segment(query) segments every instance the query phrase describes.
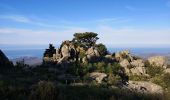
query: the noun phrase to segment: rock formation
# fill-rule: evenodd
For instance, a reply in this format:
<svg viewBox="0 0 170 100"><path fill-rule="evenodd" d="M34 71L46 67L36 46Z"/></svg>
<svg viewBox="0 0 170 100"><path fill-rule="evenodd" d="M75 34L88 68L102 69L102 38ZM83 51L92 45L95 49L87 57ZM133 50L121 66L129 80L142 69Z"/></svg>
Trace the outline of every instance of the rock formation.
<svg viewBox="0 0 170 100"><path fill-rule="evenodd" d="M161 56L155 56L148 58L148 60L149 64L154 66L161 67L165 69L167 68L166 59L165 57Z"/></svg>
<svg viewBox="0 0 170 100"><path fill-rule="evenodd" d="M148 94L153 93L159 94L163 94L163 88L160 86L150 82L142 81L129 81L129 82L128 86L123 87L127 89L128 89L134 92L144 93Z"/></svg>
<svg viewBox="0 0 170 100"><path fill-rule="evenodd" d="M49 62L49 61L58 63L71 61L75 61L77 58L77 53L78 53L74 45L71 41L65 41L61 44L60 48L56 49L55 48L55 53L54 51L51 57L50 57L48 53L46 55L48 56L44 56L44 60L45 62ZM47 48L46 51L48 50Z"/></svg>
<svg viewBox="0 0 170 100"><path fill-rule="evenodd" d="M99 57L100 55L98 51L95 47L90 47L86 52L87 59L90 59L88 60L95 58L95 57Z"/></svg>
<svg viewBox="0 0 170 100"><path fill-rule="evenodd" d="M93 46L89 48L86 50L83 48L79 46L75 46L75 44L71 41L67 41L69 40L65 41L61 44L60 48L53 50L53 47L51 51L51 49L46 49L46 52L45 52L43 60L46 62L54 62L60 64L58 63L67 62L73 62L78 61L78 60L83 62L84 63L91 60L96 57L100 57L100 55L97 49L95 49L97 48Z"/></svg>
<svg viewBox="0 0 170 100"><path fill-rule="evenodd" d="M145 65L142 59L136 59L138 60L134 60L130 63L132 68L130 69L132 73L132 74L141 75L145 75L146 73Z"/></svg>
<svg viewBox="0 0 170 100"><path fill-rule="evenodd" d="M123 60L119 62L121 63L119 63L121 67L123 67L125 69L125 73L129 74L130 73L130 69L127 67L130 67L130 64L128 60L126 59Z"/></svg>
<svg viewBox="0 0 170 100"><path fill-rule="evenodd" d="M115 57L119 63L125 70L126 74L130 75L128 74L137 75L146 75L146 71L144 63L145 62L141 59L137 59L135 60L132 55L128 52L130 51L125 50L127 51L122 51L115 54Z"/></svg>

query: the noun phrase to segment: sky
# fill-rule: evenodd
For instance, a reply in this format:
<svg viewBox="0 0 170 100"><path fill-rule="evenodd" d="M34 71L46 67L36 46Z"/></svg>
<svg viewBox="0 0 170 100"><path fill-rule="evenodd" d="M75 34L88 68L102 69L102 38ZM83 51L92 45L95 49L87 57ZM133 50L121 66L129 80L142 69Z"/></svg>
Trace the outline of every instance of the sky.
<svg viewBox="0 0 170 100"><path fill-rule="evenodd" d="M93 32L98 33L99 38L98 43L102 43L108 46L117 47L170 47L170 0L0 0L0 45L8 45L6 46L15 45L25 45L23 46L32 45L47 45L50 43L58 45L65 40L70 40L73 38L73 34L79 32Z"/></svg>

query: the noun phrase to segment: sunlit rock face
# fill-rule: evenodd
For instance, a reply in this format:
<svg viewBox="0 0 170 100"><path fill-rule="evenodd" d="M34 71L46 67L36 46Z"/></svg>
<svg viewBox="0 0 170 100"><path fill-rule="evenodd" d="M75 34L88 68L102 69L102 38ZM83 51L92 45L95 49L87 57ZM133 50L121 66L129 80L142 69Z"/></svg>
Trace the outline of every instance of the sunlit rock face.
<svg viewBox="0 0 170 100"><path fill-rule="evenodd" d="M88 61L90 61L94 59L96 57L100 57L100 55L97 49L94 47L93 46L89 48L86 50L83 48L78 46L74 46L76 45L71 41L67 41L69 40L65 41L60 45L61 46L57 49L53 50L52 46L51 49L46 49L46 51L44 55L44 59L43 57L44 62L54 62L60 64L58 63L67 62L74 62L78 60L83 62L84 63ZM54 51L56 52L53 52Z"/></svg>
<svg viewBox="0 0 170 100"><path fill-rule="evenodd" d="M146 93L151 94L149 93L163 94L163 88L160 86L156 84L150 82L142 81L129 81L129 83L127 87L125 85L125 88L130 89L132 91L142 93Z"/></svg>
<svg viewBox="0 0 170 100"><path fill-rule="evenodd" d="M98 51L95 47L90 47L86 52L87 58L90 59L94 57L99 57L100 55Z"/></svg>
<svg viewBox="0 0 170 100"><path fill-rule="evenodd" d="M131 69L130 69L133 75L136 75L134 74L139 75L145 75L146 73L145 65L142 59L136 59L138 60L134 60L130 63L132 67Z"/></svg>
<svg viewBox="0 0 170 100"><path fill-rule="evenodd" d="M128 68L130 65L129 61L126 59L123 60L119 62L121 63L119 63L121 67L123 67L125 69L125 73L128 74L130 73L130 69Z"/></svg>
<svg viewBox="0 0 170 100"><path fill-rule="evenodd" d="M146 75L146 71L144 61L141 59L134 59L133 56L128 52L130 51L122 51L120 52L115 54L115 59L116 57L117 61L119 61L120 66L123 67L126 73L126 74L131 75L129 74L136 75Z"/></svg>
<svg viewBox="0 0 170 100"><path fill-rule="evenodd" d="M168 68L164 70L164 73L169 73L170 75L170 68Z"/></svg>
<svg viewBox="0 0 170 100"><path fill-rule="evenodd" d="M61 63L67 61L65 62L70 61L72 61L76 59L77 55L77 51L73 43L72 42L67 40L68 41L64 41L61 45L60 48L56 49L55 48L55 52L49 52L48 54L48 51L46 55L48 56L44 56L44 60L45 62L49 62L49 61L57 63ZM53 57L47 55L51 55L49 54L52 53L53 56L51 56ZM53 50L47 49L45 50L51 51Z"/></svg>
<svg viewBox="0 0 170 100"><path fill-rule="evenodd" d="M167 68L166 59L165 57L161 56L155 56L148 58L148 61L150 65L161 67L166 69Z"/></svg>

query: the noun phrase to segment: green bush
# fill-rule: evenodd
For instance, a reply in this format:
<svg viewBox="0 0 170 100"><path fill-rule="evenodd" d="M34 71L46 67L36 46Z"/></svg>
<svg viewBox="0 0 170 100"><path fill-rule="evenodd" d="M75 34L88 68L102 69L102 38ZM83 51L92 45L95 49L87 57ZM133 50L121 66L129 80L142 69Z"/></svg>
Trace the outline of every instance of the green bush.
<svg viewBox="0 0 170 100"><path fill-rule="evenodd" d="M163 74L163 71L164 69L160 67L156 66L149 65L146 67L146 71L148 75L149 74L151 77L155 77L154 76Z"/></svg>
<svg viewBox="0 0 170 100"><path fill-rule="evenodd" d="M101 44L96 44L97 49L99 52L101 56L105 56L108 52L106 46L104 44L100 43Z"/></svg>
<svg viewBox="0 0 170 100"><path fill-rule="evenodd" d="M129 80L138 81L147 81L148 80L148 76L144 76L140 75L141 76L137 75L130 75L129 78Z"/></svg>

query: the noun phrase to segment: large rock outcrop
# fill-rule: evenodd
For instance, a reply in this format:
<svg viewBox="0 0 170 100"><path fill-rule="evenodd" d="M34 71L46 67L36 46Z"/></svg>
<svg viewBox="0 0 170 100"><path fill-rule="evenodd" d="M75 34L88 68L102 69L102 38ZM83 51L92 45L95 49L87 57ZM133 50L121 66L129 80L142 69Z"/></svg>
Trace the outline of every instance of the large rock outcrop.
<svg viewBox="0 0 170 100"><path fill-rule="evenodd" d="M129 61L126 59L123 60L119 62L121 63L119 63L121 67L123 67L125 69L125 73L128 74L130 73L130 68L129 70L130 65Z"/></svg>
<svg viewBox="0 0 170 100"><path fill-rule="evenodd" d="M166 59L165 57L161 56L155 56L148 58L148 61L150 65L161 67L166 69L167 68Z"/></svg>
<svg viewBox="0 0 170 100"><path fill-rule="evenodd" d="M99 57L100 55L98 51L95 47L90 47L86 52L87 57L89 60L95 57Z"/></svg>
<svg viewBox="0 0 170 100"><path fill-rule="evenodd" d="M64 62L69 62L82 61L84 63L88 62L86 61L91 61L95 59L96 57L100 57L100 55L96 47L94 46L93 46L89 48L88 47L86 51L85 48L79 46L75 46L75 44L71 41L65 41L61 44L60 48L56 49L55 48L55 53L53 47L51 46L50 45L51 49L46 49L46 51L44 55L44 59L43 57L44 62L50 62L59 63L57 64Z"/></svg>
<svg viewBox="0 0 170 100"><path fill-rule="evenodd" d="M145 65L142 59L136 59L138 60L134 60L130 63L132 68L130 69L133 75L135 74L138 75L146 75L146 72Z"/></svg>
<svg viewBox="0 0 170 100"><path fill-rule="evenodd" d="M142 81L129 81L129 82L128 86L126 86L124 87L134 92L144 93L149 94L155 93L156 94L163 94L163 88L160 86L150 82Z"/></svg>
<svg viewBox="0 0 170 100"><path fill-rule="evenodd" d="M55 53L54 51L52 57L48 56L49 54L46 54L47 56L44 56L44 60L45 62L49 62L49 61L58 63L67 62L71 62L77 60L77 57L78 53L77 55L78 52L75 47L73 43L70 41L65 41L61 44L60 48L56 49L55 48Z"/></svg>
<svg viewBox="0 0 170 100"><path fill-rule="evenodd" d="M124 68L126 73L126 74L131 75L129 74L136 75L146 75L146 71L144 61L141 59L134 59L129 52L130 51L122 51L120 52L115 54L115 58L119 61L120 66Z"/></svg>

